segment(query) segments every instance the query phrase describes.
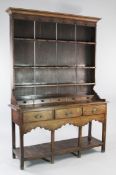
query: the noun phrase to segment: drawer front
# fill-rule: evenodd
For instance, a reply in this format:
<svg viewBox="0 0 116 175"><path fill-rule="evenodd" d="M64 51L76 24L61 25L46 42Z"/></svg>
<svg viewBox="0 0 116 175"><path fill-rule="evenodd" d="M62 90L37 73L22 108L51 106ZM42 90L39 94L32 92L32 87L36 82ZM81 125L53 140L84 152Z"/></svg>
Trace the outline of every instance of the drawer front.
<svg viewBox="0 0 116 175"><path fill-rule="evenodd" d="M53 111L49 110L47 111L40 111L36 112L38 111L32 112L27 112L23 113L23 122L27 123L28 122L32 122L44 120L48 120L53 119Z"/></svg>
<svg viewBox="0 0 116 175"><path fill-rule="evenodd" d="M83 115L82 114L82 108L80 107L76 107L78 108L71 108L59 109L55 111L55 118L64 118L75 117Z"/></svg>
<svg viewBox="0 0 116 175"><path fill-rule="evenodd" d="M84 106L83 109L83 115L88 115L101 114L105 113L106 109L106 106L104 105L87 105L89 106Z"/></svg>

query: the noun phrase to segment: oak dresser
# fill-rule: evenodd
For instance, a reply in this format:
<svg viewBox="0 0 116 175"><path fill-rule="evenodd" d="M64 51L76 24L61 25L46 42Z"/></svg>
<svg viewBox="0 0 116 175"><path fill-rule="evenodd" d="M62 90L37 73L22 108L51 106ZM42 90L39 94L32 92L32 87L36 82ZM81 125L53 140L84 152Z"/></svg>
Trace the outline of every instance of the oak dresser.
<svg viewBox="0 0 116 175"><path fill-rule="evenodd" d="M61 154L72 153L80 158L82 151L88 149L100 146L103 153L105 151L106 129L106 121L107 105L105 100L100 98L94 90L95 82L95 73L96 67L95 63L96 49L96 33L97 23L100 19L95 17L77 16L77 15L57 13L42 11L14 8L6 9L10 17L11 54L13 62L13 84L11 104L12 118L12 152L13 158L20 158L20 168L24 170L24 161L29 160L43 158L41 159L50 160L53 164L54 160L54 157ZM24 135L37 127L43 128L50 131L51 135L51 142L36 145L24 146ZM77 133L78 137L59 141L55 141L55 130L67 124L71 124L79 129ZM100 140L92 136L92 120L99 121L102 125L102 138ZM16 148L15 127L17 124L19 128L20 138L20 146ZM84 125L88 125L88 129L87 136L83 136L82 129Z"/></svg>

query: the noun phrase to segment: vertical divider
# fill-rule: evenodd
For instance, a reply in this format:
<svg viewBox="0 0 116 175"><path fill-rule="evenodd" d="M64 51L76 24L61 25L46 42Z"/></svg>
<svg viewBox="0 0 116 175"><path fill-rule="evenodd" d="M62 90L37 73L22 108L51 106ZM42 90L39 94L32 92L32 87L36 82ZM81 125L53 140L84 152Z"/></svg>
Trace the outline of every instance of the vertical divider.
<svg viewBox="0 0 116 175"><path fill-rule="evenodd" d="M76 85L77 83L77 62L78 64L77 59L77 41L76 43L77 34L76 29L77 27L75 23L75 54L76 66L76 70L75 68L76 74ZM78 91L77 88L77 84L76 86L76 96Z"/></svg>
<svg viewBox="0 0 116 175"><path fill-rule="evenodd" d="M34 21L34 65L33 70L34 68L33 72L34 70L34 85L36 83L35 75L35 71L36 59L36 48L35 50L36 44L36 30L35 32L36 28L36 21ZM36 87L34 86L34 95L36 95ZM34 102L34 101L33 100L33 102Z"/></svg>
<svg viewBox="0 0 116 175"><path fill-rule="evenodd" d="M58 33L57 28L58 24L56 22L56 62L58 67L58 58L57 54L58 50L58 45L57 41ZM55 78L57 78L57 96L59 94L58 81L58 77ZM56 71L56 76L58 75L58 71L57 70L59 69L56 69L57 73Z"/></svg>

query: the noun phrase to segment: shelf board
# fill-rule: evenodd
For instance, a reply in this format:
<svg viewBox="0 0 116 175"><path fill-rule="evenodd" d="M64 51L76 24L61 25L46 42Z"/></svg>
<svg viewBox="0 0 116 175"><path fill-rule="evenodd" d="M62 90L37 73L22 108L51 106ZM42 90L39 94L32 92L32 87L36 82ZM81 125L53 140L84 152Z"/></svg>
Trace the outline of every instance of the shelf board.
<svg viewBox="0 0 116 175"><path fill-rule="evenodd" d="M95 85L95 81L94 83L68 83L70 84L66 83L68 84L62 83L64 84L58 84L58 86L69 86L69 85L73 86L71 85L75 86L88 85Z"/></svg>
<svg viewBox="0 0 116 175"><path fill-rule="evenodd" d="M62 40L50 39L46 39L32 38L25 38L21 37L23 38L14 37L14 40L29 40L34 41L47 42L51 42L64 43L71 43L78 44L82 44L95 45L96 43L97 42L87 41L83 41L69 40Z"/></svg>
<svg viewBox="0 0 116 175"><path fill-rule="evenodd" d="M34 65L31 65L22 64L18 65L14 65L14 68L34 68Z"/></svg>
<svg viewBox="0 0 116 175"><path fill-rule="evenodd" d="M35 39L34 38L30 38L18 37L14 37L14 40L28 40L26 41L30 40L28 41L34 41Z"/></svg>
<svg viewBox="0 0 116 175"><path fill-rule="evenodd" d="M63 155L61 154L76 152L80 150L82 151L88 149L90 149L96 147L102 146L102 141L101 141L97 139L92 137L90 142L89 140L88 142L88 137L82 137L81 142L81 146L79 149L78 144L78 138L70 139L61 141L57 141L53 144L55 145L54 151L54 155ZM32 146L25 146L24 149L24 160L30 160L34 159L43 158L51 156L51 143L45 143L41 144ZM16 156L20 159L20 148L17 148L13 150Z"/></svg>
<svg viewBox="0 0 116 175"><path fill-rule="evenodd" d="M95 95L91 94L81 95L73 94L73 95L68 93L66 94L56 94L58 95L54 94L45 96L44 94L44 96L38 95L34 95L20 96L22 97L16 100L31 100L29 99L33 100L44 99L42 98L46 99L51 98L57 99L55 98L75 98L80 97L78 98L83 97L91 97L91 98Z"/></svg>
<svg viewBox="0 0 116 175"><path fill-rule="evenodd" d="M39 84L35 83L37 84L32 83L28 83L18 84L18 83L14 85L17 87L54 87L58 86L56 87L60 86L58 87L65 86L86 86L87 84L87 86L91 85L95 85L95 81L94 83L68 83L56 84L58 83L52 84Z"/></svg>
<svg viewBox="0 0 116 175"><path fill-rule="evenodd" d="M93 45L97 44L95 42L87 41L77 41L78 44L84 44Z"/></svg>
<svg viewBox="0 0 116 175"><path fill-rule="evenodd" d="M20 68L34 68L32 69L37 68L72 68L85 69L94 69L97 67L91 66L84 66L74 65L68 66L70 65L60 65L62 66L58 65L59 66L54 65L50 66L52 65L41 65L43 66L39 65L38 66L30 65L14 65L14 67L15 69Z"/></svg>

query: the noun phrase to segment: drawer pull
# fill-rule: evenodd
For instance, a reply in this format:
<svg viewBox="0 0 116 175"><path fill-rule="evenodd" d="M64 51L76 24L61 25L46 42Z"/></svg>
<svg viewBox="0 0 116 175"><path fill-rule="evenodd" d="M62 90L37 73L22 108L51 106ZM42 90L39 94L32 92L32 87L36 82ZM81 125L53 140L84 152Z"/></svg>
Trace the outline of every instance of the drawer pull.
<svg viewBox="0 0 116 175"><path fill-rule="evenodd" d="M97 109L95 107L92 111L93 113L97 112Z"/></svg>
<svg viewBox="0 0 116 175"><path fill-rule="evenodd" d="M38 119L42 118L42 115L36 115L34 116L37 120Z"/></svg>
<svg viewBox="0 0 116 175"><path fill-rule="evenodd" d="M71 114L72 116L72 112L66 112L65 115L69 117Z"/></svg>

